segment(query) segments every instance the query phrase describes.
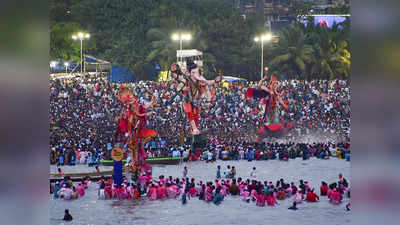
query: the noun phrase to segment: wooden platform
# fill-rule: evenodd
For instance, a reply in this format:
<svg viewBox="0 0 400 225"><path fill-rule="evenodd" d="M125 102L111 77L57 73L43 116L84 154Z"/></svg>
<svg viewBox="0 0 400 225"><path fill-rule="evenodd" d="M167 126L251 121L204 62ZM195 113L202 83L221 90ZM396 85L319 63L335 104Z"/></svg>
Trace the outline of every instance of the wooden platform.
<svg viewBox="0 0 400 225"><path fill-rule="evenodd" d="M73 173L55 174L50 174L49 179L50 182L54 182L58 180L62 180L65 176L69 176L70 177L72 181L80 181L84 178L86 177L90 177L91 180L98 180L103 176L107 178L110 177L112 177L113 173L113 169L105 171L100 171L100 173L96 172L89 172Z"/></svg>
<svg viewBox="0 0 400 225"><path fill-rule="evenodd" d="M153 165L157 164L170 165L176 165L180 163L181 159L180 157L176 157L172 158L172 157L170 158L156 158L146 159L146 162ZM100 163L101 165L106 166L113 166L113 160L101 160ZM127 163L126 162L126 160L122 160L123 164Z"/></svg>
<svg viewBox="0 0 400 225"><path fill-rule="evenodd" d="M113 173L113 169L105 171L101 171L100 173L93 171L95 172L86 172L74 173L54 174L50 174L49 176L49 180L51 183L54 182L61 180L66 176L70 177L72 181L80 181L84 178L86 177L90 177L90 179L95 181L99 180L103 176L107 178L112 177ZM180 157L171 158L173 157L169 158L156 158L146 159L146 162L153 165L157 164L166 165L176 165L180 163L181 159ZM101 160L100 163L104 166L113 166L113 160ZM123 164L125 164L127 160L123 160Z"/></svg>

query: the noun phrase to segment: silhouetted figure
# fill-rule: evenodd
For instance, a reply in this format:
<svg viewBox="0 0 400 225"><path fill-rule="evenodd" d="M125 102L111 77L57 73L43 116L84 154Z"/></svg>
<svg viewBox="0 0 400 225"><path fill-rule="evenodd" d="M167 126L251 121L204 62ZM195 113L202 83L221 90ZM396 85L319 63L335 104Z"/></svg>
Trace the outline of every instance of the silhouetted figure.
<svg viewBox="0 0 400 225"><path fill-rule="evenodd" d="M295 202L293 202L293 206L292 206L287 209L293 210L297 210L299 208L296 207L297 203Z"/></svg>
<svg viewBox="0 0 400 225"><path fill-rule="evenodd" d="M73 217L69 214L69 210L67 209L65 209L65 214L63 220L68 221L72 221L73 219Z"/></svg>

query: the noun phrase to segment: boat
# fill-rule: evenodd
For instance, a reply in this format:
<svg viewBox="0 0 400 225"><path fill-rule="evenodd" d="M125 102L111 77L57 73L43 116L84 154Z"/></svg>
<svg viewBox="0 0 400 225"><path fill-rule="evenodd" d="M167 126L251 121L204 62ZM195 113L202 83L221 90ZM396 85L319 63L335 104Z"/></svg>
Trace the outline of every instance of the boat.
<svg viewBox="0 0 400 225"><path fill-rule="evenodd" d="M58 180L61 180L66 176L70 177L72 181L80 181L86 177L90 177L91 180L98 180L102 177L107 177L105 178L112 177L113 173L113 172L112 168L111 170L102 171L98 172L95 171L91 172L87 172L71 173L57 174L59 173L49 175L49 180L50 182L54 182Z"/></svg>
<svg viewBox="0 0 400 225"><path fill-rule="evenodd" d="M146 159L146 162L150 164L156 164L173 165L178 165L180 162L181 161L181 157L169 157L167 158L152 158Z"/></svg>
<svg viewBox="0 0 400 225"><path fill-rule="evenodd" d="M181 159L180 157L168 157L166 158L152 158L146 159L146 162L153 165L157 164L168 165L176 165L180 163ZM101 160L100 163L101 165L106 166L113 166L113 160ZM126 162L126 160L122 160L123 164L127 163Z"/></svg>

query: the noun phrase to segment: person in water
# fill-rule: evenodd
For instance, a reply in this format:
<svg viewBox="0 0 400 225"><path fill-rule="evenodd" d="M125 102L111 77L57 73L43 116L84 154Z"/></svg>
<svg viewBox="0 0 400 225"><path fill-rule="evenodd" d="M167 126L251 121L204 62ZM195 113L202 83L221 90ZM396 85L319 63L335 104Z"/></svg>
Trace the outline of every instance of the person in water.
<svg viewBox="0 0 400 225"><path fill-rule="evenodd" d="M69 210L67 209L65 209L65 214L63 220L66 221L72 221L73 219L73 218L69 212Z"/></svg>
<svg viewBox="0 0 400 225"><path fill-rule="evenodd" d="M186 197L187 195L188 189L185 189L184 193L182 195L182 203L183 205L187 203Z"/></svg>
<svg viewBox="0 0 400 225"><path fill-rule="evenodd" d="M255 178L256 178L256 167L253 167L253 169L250 174L250 177Z"/></svg>
<svg viewBox="0 0 400 225"><path fill-rule="evenodd" d="M326 182L322 181L321 183L320 190L320 195L323 196L327 196L327 191L328 193L329 188Z"/></svg>
<svg viewBox="0 0 400 225"><path fill-rule="evenodd" d="M349 211L351 210L350 207L351 206L350 202L346 204L346 210Z"/></svg>
<svg viewBox="0 0 400 225"><path fill-rule="evenodd" d="M236 170L234 166L232 166L232 168L230 172L230 178L235 178L236 174Z"/></svg>
<svg viewBox="0 0 400 225"><path fill-rule="evenodd" d="M230 178L230 174L231 170L230 165L228 165L224 173L225 178Z"/></svg>
<svg viewBox="0 0 400 225"><path fill-rule="evenodd" d="M221 191L221 187L217 187L216 189L216 193L213 200L214 204L219 205L222 201L222 196L220 192Z"/></svg>
<svg viewBox="0 0 400 225"><path fill-rule="evenodd" d="M216 177L217 179L221 179L221 168L219 164L217 167Z"/></svg>
<svg viewBox="0 0 400 225"><path fill-rule="evenodd" d="M319 198L318 195L314 193L314 189L313 189L309 191L306 196L306 201L309 202L317 202L317 199L319 202Z"/></svg>
<svg viewBox="0 0 400 225"><path fill-rule="evenodd" d="M188 173L188 170L186 166L185 165L183 173L183 177L186 178Z"/></svg>
<svg viewBox="0 0 400 225"><path fill-rule="evenodd" d="M287 209L292 210L296 210L299 208L296 207L297 203L295 202L294 201L292 206Z"/></svg>
<svg viewBox="0 0 400 225"><path fill-rule="evenodd" d="M57 181L54 186L54 188L53 195L55 199L59 198L58 192L60 189L60 185L59 181Z"/></svg>
<svg viewBox="0 0 400 225"><path fill-rule="evenodd" d="M236 183L236 179L233 179L232 182L231 186L229 188L229 193L232 195L239 195L240 191L239 192L239 188Z"/></svg>

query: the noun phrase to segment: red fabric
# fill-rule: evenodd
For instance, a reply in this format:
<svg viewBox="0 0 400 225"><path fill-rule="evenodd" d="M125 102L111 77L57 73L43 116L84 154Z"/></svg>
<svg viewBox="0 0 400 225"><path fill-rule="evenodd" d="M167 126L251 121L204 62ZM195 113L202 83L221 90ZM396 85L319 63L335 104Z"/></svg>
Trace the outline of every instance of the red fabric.
<svg viewBox="0 0 400 225"><path fill-rule="evenodd" d="M278 193L277 197L279 200L283 200L286 199L286 193L284 191L280 190Z"/></svg>
<svg viewBox="0 0 400 225"><path fill-rule="evenodd" d="M267 128L272 131L277 131L283 129L284 127L282 123L276 123L278 124L274 124L265 126Z"/></svg>
<svg viewBox="0 0 400 225"><path fill-rule="evenodd" d="M254 94L254 89L250 88L248 88L246 94L247 98L251 98L254 96L253 92Z"/></svg>
<svg viewBox="0 0 400 225"><path fill-rule="evenodd" d="M319 197L313 192L308 192L306 197L306 201L309 202L316 202Z"/></svg>
<svg viewBox="0 0 400 225"><path fill-rule="evenodd" d="M277 77L273 75L271 77L270 83L272 83L276 81L277 81Z"/></svg>
<svg viewBox="0 0 400 225"><path fill-rule="evenodd" d="M156 131L155 131L151 129L142 129L140 132L140 138L155 137L156 135Z"/></svg>
<svg viewBox="0 0 400 225"><path fill-rule="evenodd" d="M257 133L259 134L263 134L265 131L265 126L262 126L258 131Z"/></svg>
<svg viewBox="0 0 400 225"><path fill-rule="evenodd" d="M320 192L321 196L326 196L329 188L327 185L321 185L320 190Z"/></svg>
<svg viewBox="0 0 400 225"><path fill-rule="evenodd" d="M267 196L267 205L272 206L273 206L277 204L277 200L272 196Z"/></svg>
<svg viewBox="0 0 400 225"><path fill-rule="evenodd" d="M260 151L256 151L256 160L259 160L261 155L260 156Z"/></svg>
<svg viewBox="0 0 400 225"><path fill-rule="evenodd" d="M117 134L122 133L124 133L128 131L128 120L124 119L119 119L118 121Z"/></svg>
<svg viewBox="0 0 400 225"><path fill-rule="evenodd" d="M195 112L191 111L187 112L187 116L189 121L192 120L194 120L196 125L197 126L198 126L199 118L199 108L195 108L194 111Z"/></svg>
<svg viewBox="0 0 400 225"><path fill-rule="evenodd" d="M199 158L201 154L201 151L199 149L196 153L196 158Z"/></svg>

